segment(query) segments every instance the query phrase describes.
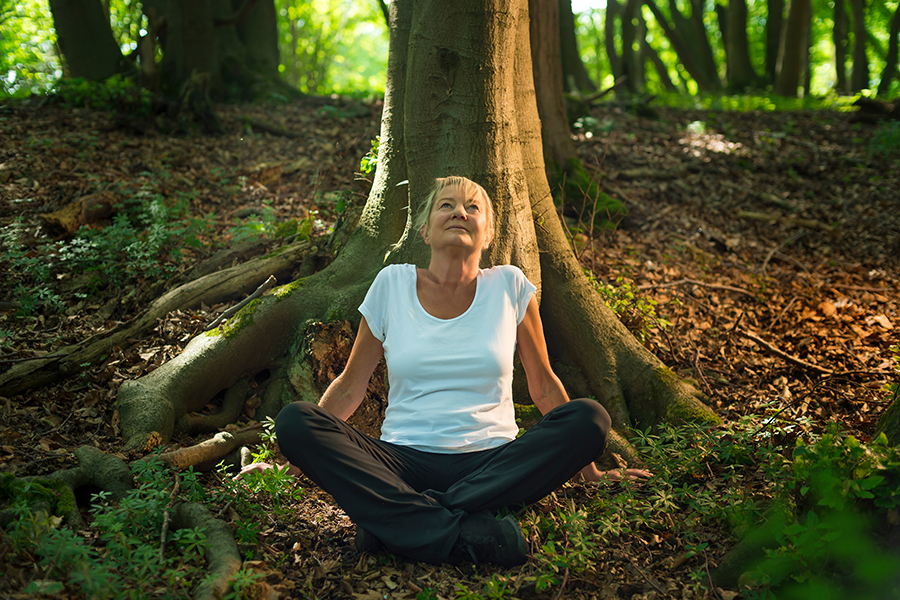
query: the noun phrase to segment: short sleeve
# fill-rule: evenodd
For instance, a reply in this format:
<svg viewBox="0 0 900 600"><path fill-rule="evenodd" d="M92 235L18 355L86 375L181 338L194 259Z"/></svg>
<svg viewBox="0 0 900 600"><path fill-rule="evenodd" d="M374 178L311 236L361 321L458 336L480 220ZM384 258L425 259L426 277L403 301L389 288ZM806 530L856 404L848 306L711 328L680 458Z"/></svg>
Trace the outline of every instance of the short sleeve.
<svg viewBox="0 0 900 600"><path fill-rule="evenodd" d="M358 310L365 318L370 330L377 339L384 342L386 337L386 311L388 304L388 296L390 292L390 265L379 272L366 294L364 299Z"/></svg>
<svg viewBox="0 0 900 600"><path fill-rule="evenodd" d="M527 308L532 296L536 292L536 287L531 283L520 269L516 267L512 267L515 298L518 310L516 323L520 325L526 314Z"/></svg>

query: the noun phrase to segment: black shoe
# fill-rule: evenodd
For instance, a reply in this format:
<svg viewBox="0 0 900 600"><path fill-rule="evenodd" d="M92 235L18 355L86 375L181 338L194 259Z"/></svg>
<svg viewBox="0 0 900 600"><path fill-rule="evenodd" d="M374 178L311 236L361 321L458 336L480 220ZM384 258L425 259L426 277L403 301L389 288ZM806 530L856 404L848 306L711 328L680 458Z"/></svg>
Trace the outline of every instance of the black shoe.
<svg viewBox="0 0 900 600"><path fill-rule="evenodd" d="M371 533L357 525L357 530L355 540L355 546L358 552L363 553L363 552L374 553L384 550L384 544L376 537Z"/></svg>
<svg viewBox="0 0 900 600"><path fill-rule="evenodd" d="M461 524L460 535L450 555L450 562L492 563L502 566L511 567L523 564L527 559L526 541L518 522L511 514L498 520L488 513L477 513L468 516Z"/></svg>

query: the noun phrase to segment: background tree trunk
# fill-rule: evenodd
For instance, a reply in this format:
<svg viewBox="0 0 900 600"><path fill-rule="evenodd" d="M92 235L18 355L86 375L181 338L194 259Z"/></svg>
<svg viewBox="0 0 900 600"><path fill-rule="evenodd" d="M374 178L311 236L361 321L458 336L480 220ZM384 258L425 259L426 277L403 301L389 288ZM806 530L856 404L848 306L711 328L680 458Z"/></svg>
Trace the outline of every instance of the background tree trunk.
<svg viewBox="0 0 900 600"><path fill-rule="evenodd" d="M607 0L606 14L604 25L604 43L611 70L614 80L617 80L624 75L624 71L621 57L616 46L616 21L621 19L621 6L617 0Z"/></svg>
<svg viewBox="0 0 900 600"><path fill-rule="evenodd" d="M739 93L757 84L757 76L753 68L750 53L747 31L747 18L748 14L746 0L729 0L728 4L725 41L728 90L734 93Z"/></svg>
<svg viewBox="0 0 900 600"><path fill-rule="evenodd" d="M683 66L695 81L700 91L715 91L721 88L721 84L704 28L700 27L702 31L698 36L696 29L697 20L693 17L689 18L684 17L679 11L675 0L670 0L669 5L671 16L671 23L656 4L654 0L645 0L646 4L650 9L679 58ZM702 26L702 12L699 12L699 19ZM695 7L694 11L701 10ZM703 55L708 52L708 56Z"/></svg>
<svg viewBox="0 0 900 600"><path fill-rule="evenodd" d="M900 3L898 5L891 20L888 47L885 62L885 66L883 70L878 88L878 96L886 96L890 90L891 81L898 76L897 68L898 60L898 35L900 35Z"/></svg>
<svg viewBox="0 0 900 600"><path fill-rule="evenodd" d="M784 0L767 0L767 7L766 40L766 80L767 84L774 84L776 79L779 49L784 17L784 9L785 5Z"/></svg>
<svg viewBox="0 0 900 600"><path fill-rule="evenodd" d="M278 77L278 68L280 60L278 45L278 33L277 18L274 1L264 2L256 1L245 18L240 20L235 25L238 37L247 51L248 61L250 67L261 74L273 78ZM245 0L232 0L232 10L237 12Z"/></svg>
<svg viewBox="0 0 900 600"><path fill-rule="evenodd" d="M464 174L482 183L494 200L497 236L484 257L484 264L517 264L538 287L549 345L562 366L571 389L593 395L609 409L616 426L630 425L645 428L665 419L716 421L714 413L697 399L695 390L675 377L628 332L593 289L569 247L551 197L544 167L532 71L528 7L526 2L419 0L398 0L391 3L390 56L376 176L368 202L344 250L326 270L273 291L239 312L221 331L192 340L181 354L140 379L122 384L118 400L126 446L139 447L153 430L168 440L173 430L175 417L204 406L213 395L242 378L287 360L292 384L300 386L297 352L306 321L340 314L359 323L357 308L377 271L389 263L427 264L427 247L409 225L435 176Z"/></svg>
<svg viewBox="0 0 900 600"><path fill-rule="evenodd" d="M560 49L562 57L563 85L567 91L596 91L596 86L589 76L580 55L576 34L576 25L571 6L571 0L558 0L559 28Z"/></svg>
<svg viewBox="0 0 900 600"><path fill-rule="evenodd" d="M775 93L790 97L796 97L803 69L804 57L808 46L807 39L808 32L807 28L811 7L810 0L791 0L788 9L788 15L783 28L779 54L778 71L776 78Z"/></svg>
<svg viewBox="0 0 900 600"><path fill-rule="evenodd" d="M847 54L848 32L847 14L845 9L844 0L834 0L834 16L833 41L835 52L835 72L836 76L835 89L840 93L846 93L849 89L848 82L846 78L846 64Z"/></svg>
<svg viewBox="0 0 900 600"><path fill-rule="evenodd" d="M865 0L850 0L853 23L853 39L851 85L851 91L855 92L869 88L869 70L866 52L866 45L867 33L865 25Z"/></svg>
<svg viewBox="0 0 900 600"><path fill-rule="evenodd" d="M97 81L104 80L118 73L124 72L126 65L110 28L108 14L99 0L49 0L57 37L57 43L63 56L70 77L82 77Z"/></svg>

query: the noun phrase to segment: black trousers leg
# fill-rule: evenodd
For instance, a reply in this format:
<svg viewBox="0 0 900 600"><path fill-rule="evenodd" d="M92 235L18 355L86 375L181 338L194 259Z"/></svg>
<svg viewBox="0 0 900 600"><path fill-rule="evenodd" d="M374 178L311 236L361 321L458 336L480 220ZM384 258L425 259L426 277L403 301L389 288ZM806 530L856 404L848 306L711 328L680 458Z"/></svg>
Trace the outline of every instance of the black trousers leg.
<svg viewBox="0 0 900 600"><path fill-rule="evenodd" d="M417 453L367 436L319 406L298 401L283 408L276 420L276 434L282 453L309 478L332 496L358 526L362 526L380 539L391 552L436 564L446 560L459 534L459 524L466 515L464 511L445 508L435 499L416 491L404 478L414 480L416 471L428 471L427 465L417 464Z"/></svg>
<svg viewBox="0 0 900 600"><path fill-rule="evenodd" d="M445 492L426 491L426 494L436 499L441 505L453 510L462 510L468 513L530 504L536 502L557 488L602 454L611 426L610 416L599 403L588 399L578 399L557 407L549 412L534 426L514 441L493 451L488 460L483 460L480 467L454 484Z"/></svg>

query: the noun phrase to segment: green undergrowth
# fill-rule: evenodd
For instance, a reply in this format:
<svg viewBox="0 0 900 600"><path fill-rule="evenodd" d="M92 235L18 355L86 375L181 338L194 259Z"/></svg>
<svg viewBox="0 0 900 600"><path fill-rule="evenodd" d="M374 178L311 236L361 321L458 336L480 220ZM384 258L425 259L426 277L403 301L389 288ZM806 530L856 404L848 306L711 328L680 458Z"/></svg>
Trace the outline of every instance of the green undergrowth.
<svg viewBox="0 0 900 600"><path fill-rule="evenodd" d="M664 540L674 554L682 554L684 565L661 576L678 582L675 596L716 598L709 571L735 541L752 531L765 531L768 538L757 560L746 563L738 590L746 598L897 598L900 558L877 537L887 523L896 523L900 476L900 452L881 437L866 445L833 425L821 432L813 432L811 421L790 421L751 415L731 423L712 427L662 425L656 432L635 432L635 442L653 476L646 484L625 482L604 486L579 506L572 498L548 512L537 507L519 516L526 534L539 536L540 546L527 567L519 574L486 577L469 585L458 584L458 597L472 599L532 597L529 589L553 598L566 581L603 580L605 566L624 559L616 553L639 540Z"/></svg>
<svg viewBox="0 0 900 600"><path fill-rule="evenodd" d="M637 288L633 280L625 277L618 277L614 284L604 282L594 277L589 269L584 269L585 275L609 307L632 334L641 342L645 343L654 329L663 331L672 324L658 312L658 302L642 294Z"/></svg>
<svg viewBox="0 0 900 600"><path fill-rule="evenodd" d="M251 473L236 482L222 467L217 473L219 484L203 486L198 474L191 469L175 475L158 458L134 462L131 470L137 487L119 502L112 502L106 492L92 495L89 524L85 531L76 532L62 525L61 515L69 508L52 487L5 477L0 486L0 509L11 512L13 517L0 538L0 551L7 565L33 564L28 570L33 579L26 583L22 591L35 597L112 598L184 598L209 577L206 564L209 557L209 543L203 529L168 529L163 535L164 525L176 502L197 502L205 504L214 515L227 511L238 516L232 522L235 539L245 559L253 559L261 539L259 535L266 523L260 516L261 505L273 521L288 518L292 506L302 499L303 491L284 469ZM258 575L241 570L231 579L231 588L223 598L241 598L241 590L253 584ZM274 459L273 424L271 420L265 424L264 443L254 457L257 461ZM54 506L50 513L37 507Z"/></svg>
<svg viewBox="0 0 900 600"><path fill-rule="evenodd" d="M654 105L687 110L706 110L740 112L760 111L765 112L805 110L826 110L849 111L859 96L847 96L831 95L823 97L811 96L803 98L792 98L771 94L726 95L722 94L700 94L692 96L674 93L660 93L654 100Z"/></svg>
<svg viewBox="0 0 900 600"><path fill-rule="evenodd" d="M141 86L137 78L126 75L116 74L103 81L94 81L84 78L62 78L57 81L48 96L50 100L62 103L73 108L88 108L113 111L135 117L148 117L152 112L152 93Z"/></svg>
<svg viewBox="0 0 900 600"><path fill-rule="evenodd" d="M184 248L201 248L198 235L210 225L207 221L189 216L189 196L184 195L171 202L145 189L122 201L111 224L104 227L81 227L72 238L58 241L48 240L35 247L32 232L21 217L0 229L0 243L7 271L13 274L14 297L18 304L18 316L25 317L40 311L56 312L65 308L62 287L71 286L76 300L84 300L110 285L130 287L144 281L154 283L171 277L183 259Z"/></svg>

